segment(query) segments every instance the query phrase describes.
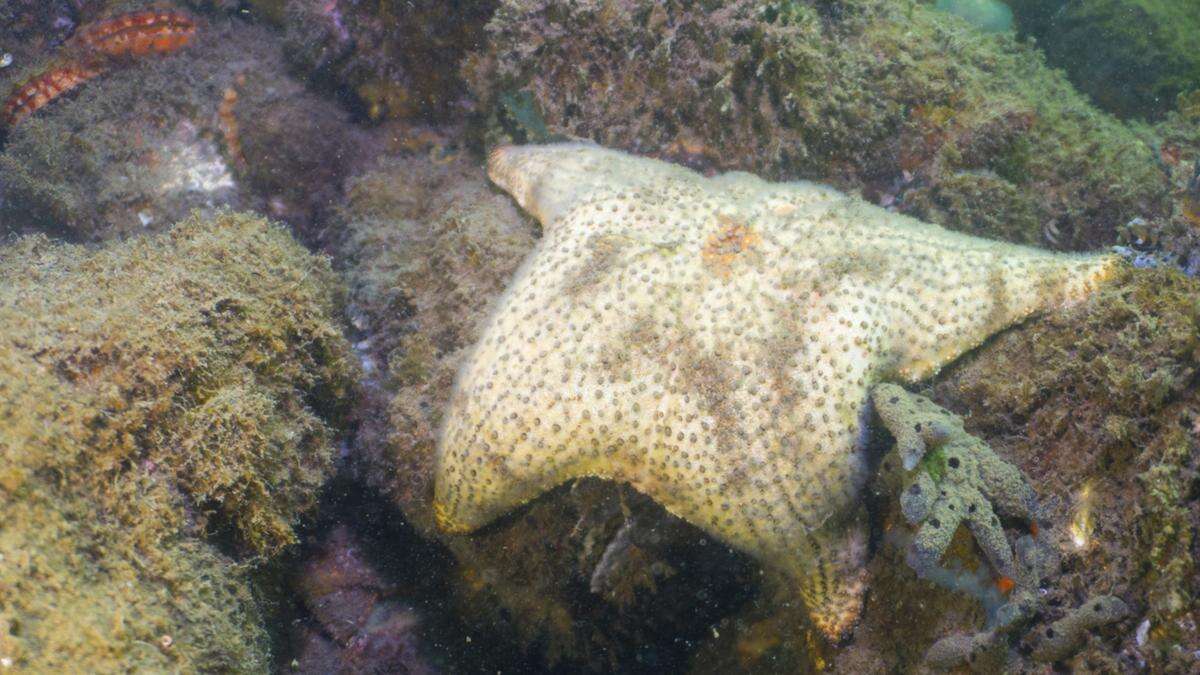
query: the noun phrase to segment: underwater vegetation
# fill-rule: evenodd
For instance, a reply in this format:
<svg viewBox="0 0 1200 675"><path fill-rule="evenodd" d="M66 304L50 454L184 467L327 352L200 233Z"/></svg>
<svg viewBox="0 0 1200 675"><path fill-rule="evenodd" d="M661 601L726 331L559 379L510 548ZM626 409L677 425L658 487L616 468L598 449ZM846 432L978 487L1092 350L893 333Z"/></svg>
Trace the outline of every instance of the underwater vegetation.
<svg viewBox="0 0 1200 675"><path fill-rule="evenodd" d="M992 32L1003 32L1013 29L1013 12L1003 0L936 0L935 9L961 17L969 23L985 31Z"/></svg>
<svg viewBox="0 0 1200 675"><path fill-rule="evenodd" d="M1007 0L1015 12L1021 33L1035 37L1050 64L1066 71L1073 84L1103 109L1123 117L1158 118L1175 107L1179 96L1200 88L1200 3L1172 0L1090 0L1086 3L1063 0Z"/></svg>
<svg viewBox="0 0 1200 675"><path fill-rule="evenodd" d="M1115 241L1117 228L1137 216L1150 219L1170 213L1169 197L1153 151L1130 130L1095 108L1060 75L1046 66L1038 50L1005 34L985 36L961 19L908 0L857 0L832 4L794 1L673 4L639 0L625 3L502 2L487 27L486 45L468 55L463 69L492 138L524 138L504 109L505 95L526 91L551 132L592 139L606 146L670 159L708 171L741 168L771 178L813 178L864 194L869 200L935 223L972 233L1066 249L1085 249Z"/></svg>
<svg viewBox="0 0 1200 675"><path fill-rule="evenodd" d="M268 560L296 540L292 525L314 506L316 491L331 473L335 432L353 399L356 365L333 317L340 288L326 263L303 250L286 233L258 218L228 214L209 220L191 219L164 233L93 251L33 235L7 244L0 255L0 435L0 590L0 655L19 666L49 671L80 668L93 672L133 670L265 670L269 656L258 603L248 583L253 560Z"/></svg>

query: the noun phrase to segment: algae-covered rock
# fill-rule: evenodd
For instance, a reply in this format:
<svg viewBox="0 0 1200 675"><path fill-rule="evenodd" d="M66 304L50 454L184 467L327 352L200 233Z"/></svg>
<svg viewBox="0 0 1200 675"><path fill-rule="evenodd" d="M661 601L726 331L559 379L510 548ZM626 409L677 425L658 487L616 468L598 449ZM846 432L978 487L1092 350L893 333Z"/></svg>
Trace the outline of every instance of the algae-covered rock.
<svg viewBox="0 0 1200 675"><path fill-rule="evenodd" d="M1175 0L1090 0L1084 3L1065 0L1007 0L1014 10L1022 33L1035 37L1052 66L1064 69L1077 88L1088 95L1103 109L1124 117L1157 117L1173 108L1179 95L1200 88L1200 3Z"/></svg>
<svg viewBox="0 0 1200 675"><path fill-rule="evenodd" d="M279 34L262 27L218 17L194 17L196 28L190 42L169 55L128 58L14 124L0 153L0 172L4 178L0 231L35 230L86 242L166 228L197 208L211 213L222 207L253 208L290 224L305 243L325 243L325 209L340 196L344 174L363 148L337 104L317 97L288 75ZM59 67L70 47L47 47L9 72L0 70L0 90L6 94L20 80Z"/></svg>
<svg viewBox="0 0 1200 675"><path fill-rule="evenodd" d="M234 35L234 26L205 26L198 29L192 42L172 55L142 57L82 84L67 96L61 96L9 128L0 161L5 184L2 208L4 231L43 231L84 241L165 228L188 214L191 209L241 205L244 198L223 155L218 110L223 91L247 64L231 62L227 51ZM61 68L64 48L50 50L11 73L0 72L0 90L6 94L23 79ZM236 40L254 53L255 42Z"/></svg>
<svg viewBox="0 0 1200 675"><path fill-rule="evenodd" d="M493 302L534 243L535 229L506 197L491 190L481 170L463 160L390 159L350 182L342 215L348 234L341 258L348 269L355 321L370 337L359 345L370 361L368 374L389 391L400 391L390 405L390 421L385 431L397 453L381 448L372 460L397 467L387 471L371 471L365 479L403 502L428 509L434 438L459 365L473 344ZM416 523L428 528L433 524L426 512Z"/></svg>
<svg viewBox="0 0 1200 675"><path fill-rule="evenodd" d="M466 59L463 69L491 137L527 137L543 123L548 133L590 138L608 146L671 159L703 169L741 169L778 179L813 178L861 192L872 201L957 229L1077 250L1115 241L1117 227L1135 217L1152 218L1170 212L1168 187L1151 148L1115 119L1098 111L1059 74L1046 67L1038 51L1006 34L985 36L961 19L908 0L860 0L837 3L797 0L664 3L647 0L570 2L511 0L501 3L487 28L487 42Z"/></svg>
<svg viewBox="0 0 1200 675"><path fill-rule="evenodd" d="M288 57L310 76L347 96L371 121L386 118L444 118L462 113L464 88L456 70L463 53L480 42L483 25L494 9L495 0L385 0L370 3L321 0L296 0L279 7L279 2L258 2L254 4L269 17L279 17L285 29Z"/></svg>
<svg viewBox="0 0 1200 675"><path fill-rule="evenodd" d="M225 214L210 220L192 219L167 232L92 251L79 246L53 244L40 235L19 239L0 250L0 525L0 656L35 671L262 671L270 655L243 557L269 558L296 539L292 525L315 504L315 492L331 472L334 431L352 397L354 362L334 320L340 289L327 264L302 250L284 231L259 219Z"/></svg>
<svg viewBox="0 0 1200 675"><path fill-rule="evenodd" d="M1062 553L1064 572L1046 587L1050 604L1074 608L1092 594L1114 594L1128 604L1132 618L1120 634L1119 650L1110 642L1101 652L1131 651L1158 669L1185 664L1200 644L1196 623L1195 531L1200 524L1200 495L1195 491L1200 442L1200 401L1194 384L1200 360L1200 285L1173 271L1134 272L1067 314L1042 318L1020 331L1004 334L933 386L934 398L951 409L969 412L967 430L990 439L997 450L1021 468L1038 491L1049 527L1041 531ZM1075 667L1086 669L1099 652L1092 648L1075 657ZM1148 640L1136 642L1132 626L1149 621Z"/></svg>

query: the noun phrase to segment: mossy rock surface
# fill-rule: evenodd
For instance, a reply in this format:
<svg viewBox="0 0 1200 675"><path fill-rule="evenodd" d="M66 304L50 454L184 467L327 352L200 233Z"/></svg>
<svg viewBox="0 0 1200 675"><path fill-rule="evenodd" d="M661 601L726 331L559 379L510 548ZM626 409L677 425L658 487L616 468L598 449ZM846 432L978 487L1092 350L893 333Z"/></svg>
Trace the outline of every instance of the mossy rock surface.
<svg viewBox="0 0 1200 675"><path fill-rule="evenodd" d="M665 3L651 1L558 3L545 0L503 1L488 25L486 43L467 57L462 71L478 101L486 137L491 141L531 138L543 125L528 122L539 115L548 133L589 138L607 146L674 160L707 171L741 169L775 179L809 178L832 183L912 215L972 233L1058 248L1085 249L1115 241L1117 227L1138 216L1149 219L1170 212L1168 183L1151 148L1116 119L1095 109L1061 74L1047 67L1040 52L1009 34L985 35L963 20L910 0L858 0L835 3L798 0ZM997 209L1007 214L1004 224L997 224Z"/></svg>
<svg viewBox="0 0 1200 675"><path fill-rule="evenodd" d="M333 3L315 0L303 0L285 3L269 1L252 3L269 18L277 18L284 28L287 57L315 83L335 92L364 118L375 122L387 119L419 119L438 122L459 117L464 109L464 85L456 70L464 52L481 42L482 27L495 7L495 0L378 0L374 2Z"/></svg>
<svg viewBox="0 0 1200 675"><path fill-rule="evenodd" d="M938 401L963 414L969 431L982 436L1026 473L1045 506L1050 539L1063 554L1063 574L1049 585L1051 606L1066 611L1096 592L1116 595L1129 605L1132 616L1110 634L1118 637L1107 643L1092 642L1071 662L1077 670L1092 670L1135 649L1158 671L1184 670L1200 642L1194 619L1197 609L1196 529L1200 528L1200 389L1200 283L1169 270L1134 270L1071 311L1047 316L997 338L937 381L931 390ZM1134 627L1149 621L1149 643L1134 646Z"/></svg>
<svg viewBox="0 0 1200 675"><path fill-rule="evenodd" d="M340 289L326 262L307 253L281 229L256 218L226 214L209 220L191 219L168 231L95 250L52 242L39 235L17 239L0 250L0 477L0 655L37 672L117 671L252 672L268 668L269 650L248 572L295 540L294 523L314 505L317 490L331 472L335 431L354 395L355 363L335 321Z"/></svg>
<svg viewBox="0 0 1200 675"><path fill-rule="evenodd" d="M1008 0L1016 15L1021 32L1034 37L1052 65L1065 70L1077 88L1088 95L1101 108L1123 117L1156 118L1175 107L1178 96L1200 88L1200 4L1183 0L1089 0L1085 3L1062 0Z"/></svg>

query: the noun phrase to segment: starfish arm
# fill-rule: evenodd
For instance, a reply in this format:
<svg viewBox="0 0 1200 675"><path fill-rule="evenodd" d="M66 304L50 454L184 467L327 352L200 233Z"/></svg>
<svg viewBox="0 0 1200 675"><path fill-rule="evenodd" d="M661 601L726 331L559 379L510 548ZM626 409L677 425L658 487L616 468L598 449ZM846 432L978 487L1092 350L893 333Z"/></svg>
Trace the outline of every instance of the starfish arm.
<svg viewBox="0 0 1200 675"><path fill-rule="evenodd" d="M514 197L520 206L540 221L548 233L560 219L590 197L601 195L620 195L670 183L677 189L692 187L698 197L705 178L684 168L603 148L585 141L547 145L501 146L489 153L488 175L495 184Z"/></svg>
<svg viewBox="0 0 1200 675"><path fill-rule="evenodd" d="M867 585L866 563L869 537L865 509L861 506L850 521L831 523L812 533L807 542L807 555L802 557L803 567L798 583L799 591L805 603L809 618L818 629L835 641L843 640L858 622Z"/></svg>
<svg viewBox="0 0 1200 675"><path fill-rule="evenodd" d="M1115 255L1065 254L970 237L868 206L857 207L859 227L886 227L887 233L874 239L871 247L882 255L884 246L905 252L901 262L895 262L873 281L890 300L887 320L889 357L883 372L913 383L925 379L990 336L1041 311L1056 308L1084 298L1115 272L1121 262Z"/></svg>

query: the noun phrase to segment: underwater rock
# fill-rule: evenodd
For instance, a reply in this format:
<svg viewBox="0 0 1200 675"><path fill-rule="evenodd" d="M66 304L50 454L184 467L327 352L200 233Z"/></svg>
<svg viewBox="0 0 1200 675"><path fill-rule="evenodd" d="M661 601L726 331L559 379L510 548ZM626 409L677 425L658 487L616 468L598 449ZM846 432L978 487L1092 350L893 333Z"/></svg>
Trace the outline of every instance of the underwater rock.
<svg viewBox="0 0 1200 675"><path fill-rule="evenodd" d="M351 287L351 319L366 336L357 346L375 397L383 410L362 416L366 428L360 433L359 454L369 468L361 476L367 483L426 514L414 522L429 531L433 523L427 502L431 488L434 436L450 394L454 375L475 340L489 309L535 241L535 229L505 196L493 192L480 170L461 158L385 158L378 166L350 181L340 218L348 234L339 255Z"/></svg>
<svg viewBox="0 0 1200 675"><path fill-rule="evenodd" d="M460 116L466 111L464 86L458 73L458 65L465 51L481 42L482 27L494 8L494 0L473 1L455 0L386 0L368 3L339 0L301 0L285 3L280 11L275 2L258 2L267 16L280 16L286 36L288 58L312 78L342 92L350 92L354 103L368 119L422 118L441 121Z"/></svg>
<svg viewBox="0 0 1200 675"><path fill-rule="evenodd" d="M197 20L189 13L164 7L103 15L80 24L49 60L39 70L20 69L32 74L17 80L0 108L0 134L6 134L28 117L89 81L126 66L139 59L172 53L187 46L197 30ZM16 60L9 54L5 66ZM82 17L83 11L77 10L71 15ZM66 20L66 24L73 27L73 22Z"/></svg>
<svg viewBox="0 0 1200 675"><path fill-rule="evenodd" d="M327 263L308 254L281 229L256 218L227 214L211 219L191 219L166 232L96 249L52 243L39 234L17 240L0 251L0 448L0 614L0 655L22 669L51 672L265 670L270 653L245 558L268 560L295 540L293 523L314 506L317 489L331 473L335 431L353 399L356 373L354 360L335 320L341 290Z"/></svg>
<svg viewBox="0 0 1200 675"><path fill-rule="evenodd" d="M325 537L319 552L305 561L296 584L304 605L327 633L340 643L345 644L363 629L380 596L388 592L387 586L377 573L365 560L360 546L346 525L337 527Z"/></svg>
<svg viewBox="0 0 1200 675"><path fill-rule="evenodd" d="M1072 2L1068 0L1007 0L1015 13L1022 34L1034 37L1052 66L1064 69L1075 86L1090 97L1101 108L1123 117L1156 118L1175 107L1179 95L1200 89L1200 5L1193 2L1165 2L1153 0L1090 0L1086 2Z"/></svg>
<svg viewBox="0 0 1200 675"><path fill-rule="evenodd" d="M187 215L191 209L241 205L241 194L219 145L216 112L222 86L246 65L231 62L228 41L253 49L255 40L234 40L238 33L233 27L205 26L196 31L193 44L169 56L136 60L80 88L72 96L57 99L11 128L0 156L0 171L4 176L4 198L0 208L6 220L4 229L41 230L81 240L93 240L167 227ZM32 71L54 67L55 53L49 53Z"/></svg>
<svg viewBox="0 0 1200 675"><path fill-rule="evenodd" d="M318 552L307 559L300 571L296 584L304 604L317 624L303 629L300 654L292 670L304 673L362 672L385 673L430 673L435 672L420 657L416 632L421 620L415 610L387 598L394 591L366 559L360 543L346 525L339 525L326 535Z"/></svg>
<svg viewBox="0 0 1200 675"><path fill-rule="evenodd" d="M1200 276L1200 93L1181 99L1179 110L1170 113L1152 127L1138 127L1155 147L1162 167L1168 178L1172 196L1172 210L1160 218L1134 218L1119 229L1119 242L1128 248L1132 254L1153 266L1177 267L1190 277Z"/></svg>
<svg viewBox="0 0 1200 675"><path fill-rule="evenodd" d="M75 3L70 0L8 0L0 4L0 56L9 55L0 62L4 64L0 69L0 89L0 95L7 95L11 80L33 64L38 63L65 41L74 29L79 18Z"/></svg>
<svg viewBox="0 0 1200 675"><path fill-rule="evenodd" d="M849 2L731 0L706 3L664 3L648 0L616 2L503 1L487 26L487 41L465 59L464 67L488 140L542 140L529 127L677 162L706 171L741 169L773 179L815 178L924 220L972 233L1078 251L1114 242L1117 228L1135 217L1153 218L1170 213L1169 189L1150 146L1117 120L1096 110L1058 73L1046 67L1038 51L1008 35L983 35L959 19L910 0L860 0Z"/></svg>
<svg viewBox="0 0 1200 675"><path fill-rule="evenodd" d="M378 140L350 123L348 114L334 103L309 92L302 83L286 75L282 61L277 58L240 74L224 91L218 111L225 155L235 176L255 209L288 224L297 237L311 249L332 250L343 233L331 226L336 206L340 201L346 179L372 163L379 150Z"/></svg>
<svg viewBox="0 0 1200 675"><path fill-rule="evenodd" d="M326 210L340 195L342 184L354 161L370 161L366 146L346 121L346 114L333 103L318 98L289 76L280 51L280 37L270 31L238 21L216 18L200 22L190 45L169 56L133 60L82 87L71 96L55 100L13 127L0 154L0 171L3 175L2 229L39 230L81 241L101 239L166 228L196 208L208 213L227 206L256 209L287 222L304 242L322 246L330 236L323 228Z"/></svg>

